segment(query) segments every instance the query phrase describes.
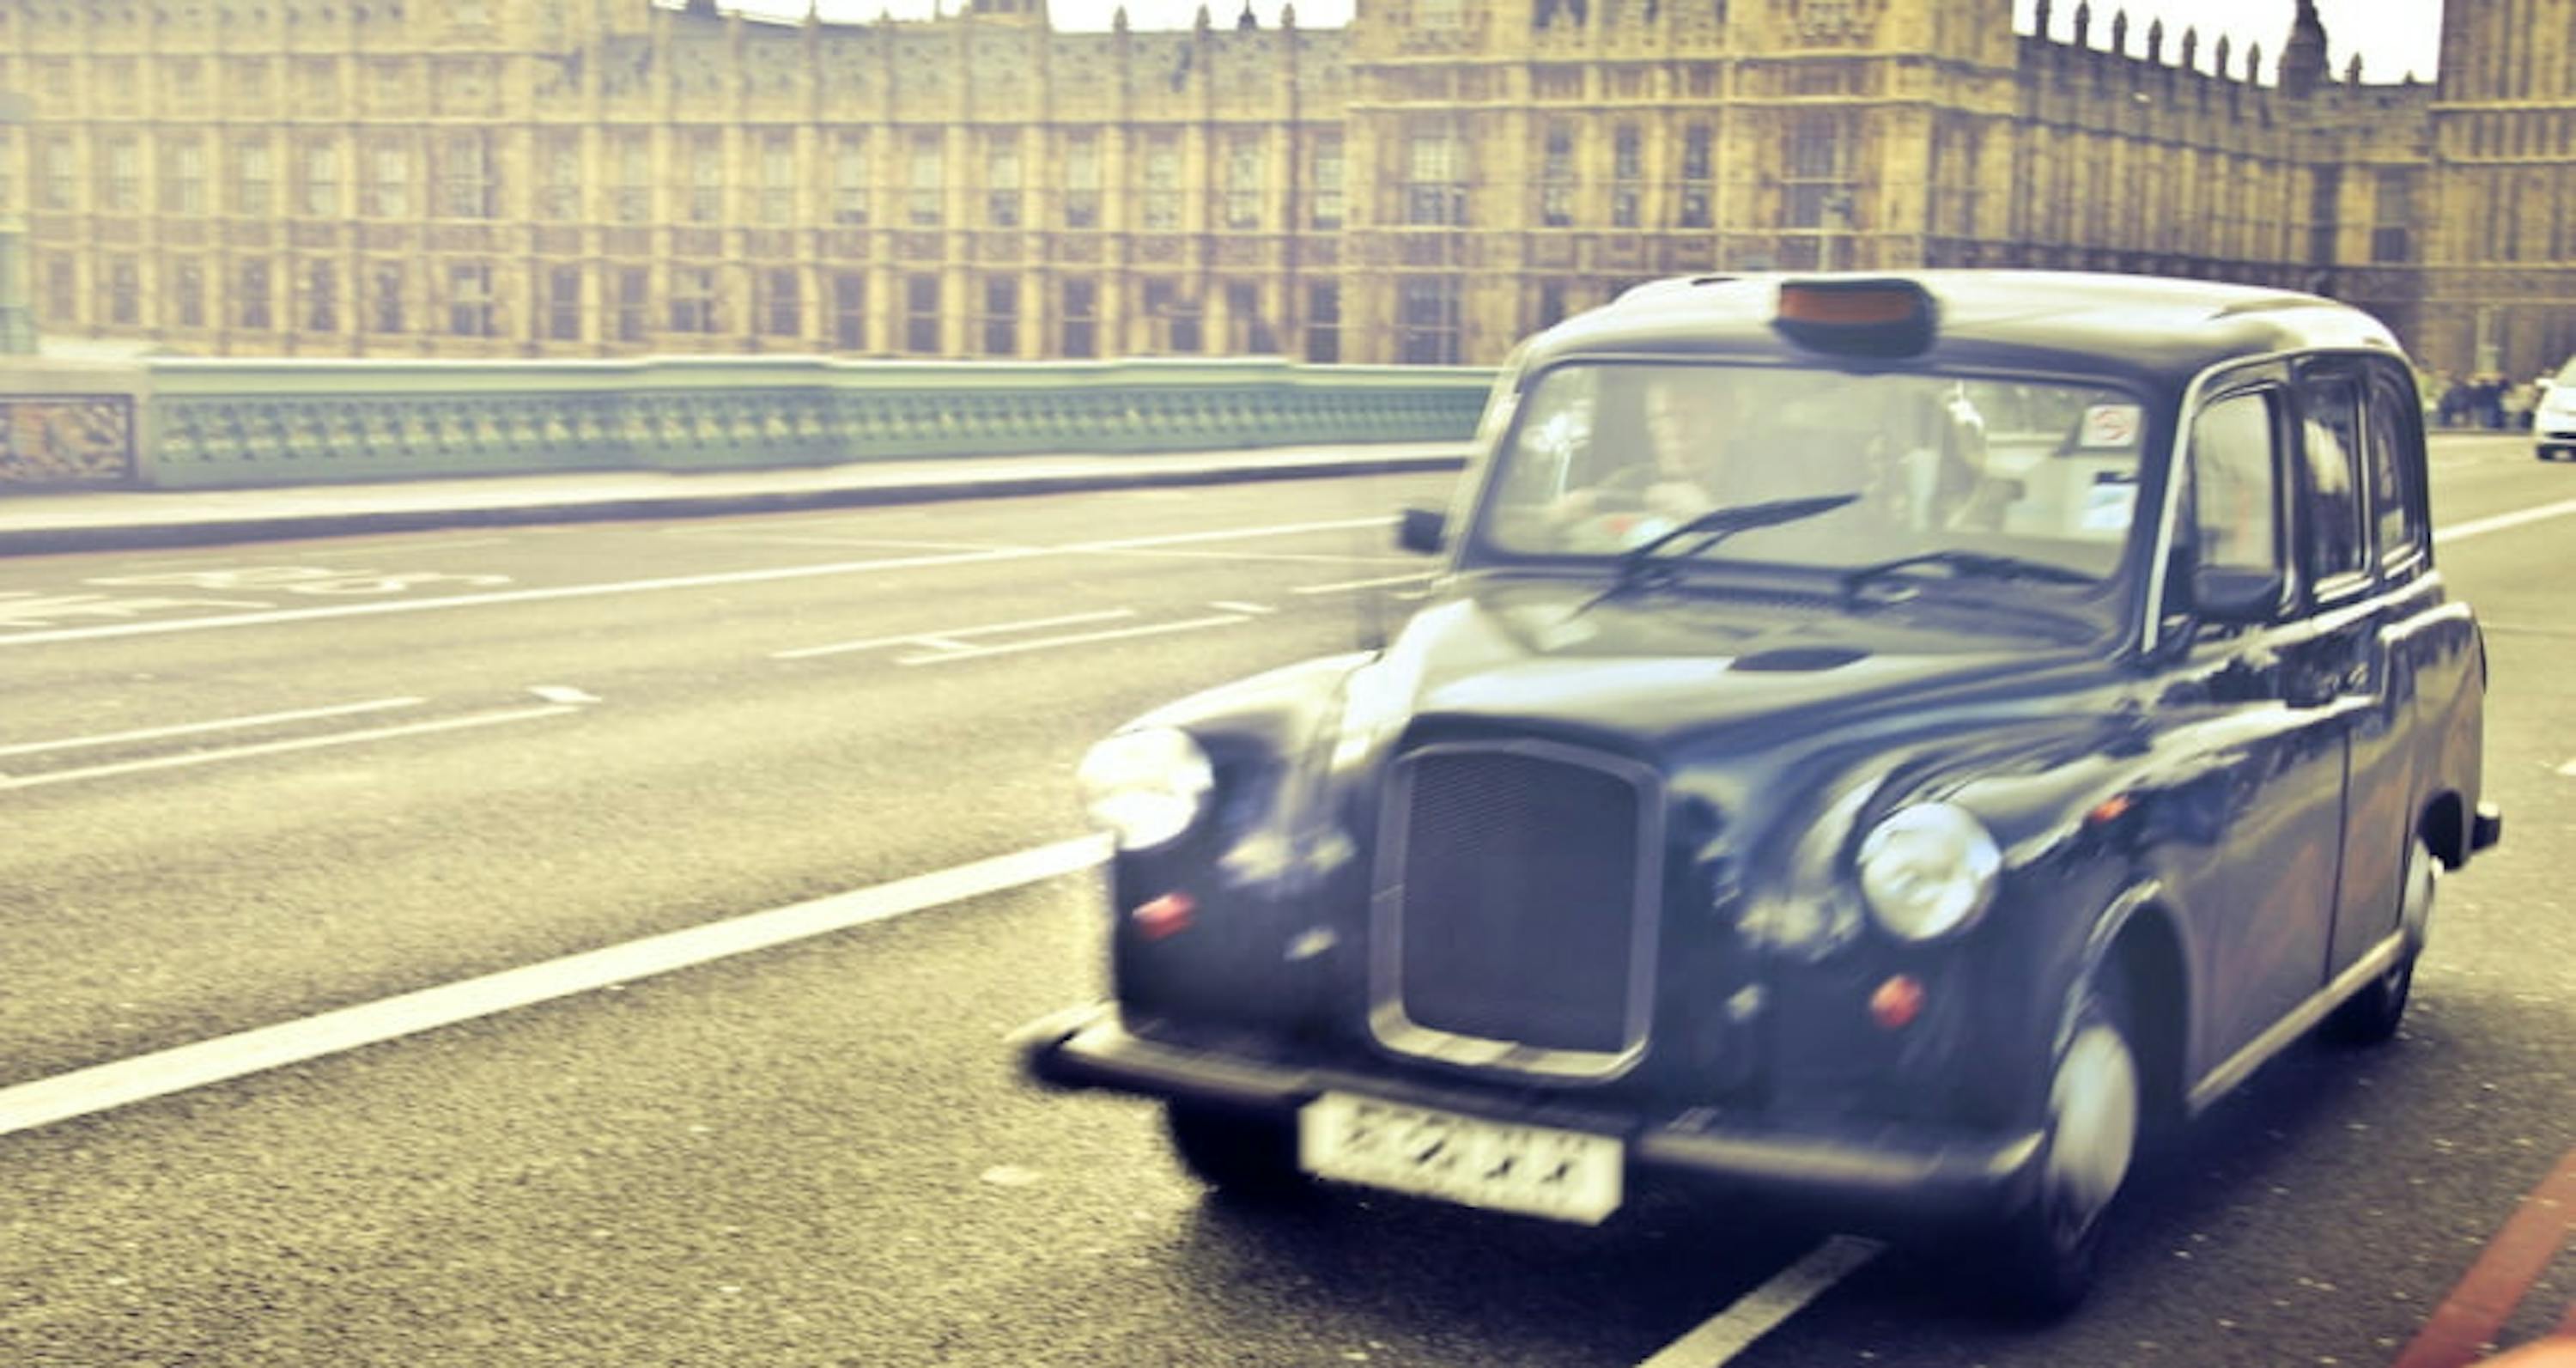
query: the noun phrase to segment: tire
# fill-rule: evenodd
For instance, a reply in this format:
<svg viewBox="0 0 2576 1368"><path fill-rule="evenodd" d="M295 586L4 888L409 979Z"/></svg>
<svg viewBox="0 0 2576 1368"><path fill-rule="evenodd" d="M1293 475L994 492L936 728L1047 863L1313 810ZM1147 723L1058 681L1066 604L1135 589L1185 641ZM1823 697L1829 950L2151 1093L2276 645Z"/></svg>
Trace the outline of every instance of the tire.
<svg viewBox="0 0 2576 1368"><path fill-rule="evenodd" d="M2411 981L2435 901L2440 866L2420 835L2411 844L2401 878L2400 924L2411 929L2409 947L2393 967L2337 1007L2324 1024L2324 1033L2333 1040L2352 1045L2375 1045L2393 1038L2400 1026L2411 995Z"/></svg>
<svg viewBox="0 0 2576 1368"><path fill-rule="evenodd" d="M1282 1201L1310 1191L1313 1180L1297 1166L1297 1135L1291 1119L1251 1116L1174 1102L1166 1104L1166 1126L1177 1159L1194 1176L1227 1197L1257 1201Z"/></svg>
<svg viewBox="0 0 2576 1368"><path fill-rule="evenodd" d="M2135 1165L2141 1146L2146 1098L2125 994L2116 969L2105 969L2109 978L2088 985L2051 1063L2048 1128L2043 1144L2039 1192L2029 1206L1992 1234L2000 1308L2017 1319L2053 1320L2073 1310L2088 1294L2097 1276L2106 1216Z"/></svg>

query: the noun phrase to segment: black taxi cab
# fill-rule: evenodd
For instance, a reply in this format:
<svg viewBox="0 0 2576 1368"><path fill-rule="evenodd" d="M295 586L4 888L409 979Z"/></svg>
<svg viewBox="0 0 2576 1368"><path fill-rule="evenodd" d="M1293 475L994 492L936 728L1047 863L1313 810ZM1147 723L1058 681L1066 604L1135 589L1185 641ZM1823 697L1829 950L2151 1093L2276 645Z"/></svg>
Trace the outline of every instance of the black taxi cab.
<svg viewBox="0 0 2576 1368"><path fill-rule="evenodd" d="M1528 341L1499 378L1453 507L1405 512L1398 540L1442 559L1432 592L1386 646L1273 671L1160 708L1098 744L1080 767L1088 810L1115 839L1106 930L1115 997L1033 1022L1017 1039L1037 1080L1161 1099L1180 1160L1218 1188L1276 1194L1322 1178L1559 1220L1600 1222L1648 1175L1810 1205L1854 1227L1977 1236L2023 1305L2062 1310L2091 1282L2103 1224L2151 1127L2202 1109L2312 1027L2364 1042L2394 1035L2428 931L2437 877L2498 840L2502 817L2480 801L2484 641L2435 563L2418 392L2393 336L2361 311L2295 292L2144 278L2005 271L1891 275L1705 277L1653 283Z"/></svg>

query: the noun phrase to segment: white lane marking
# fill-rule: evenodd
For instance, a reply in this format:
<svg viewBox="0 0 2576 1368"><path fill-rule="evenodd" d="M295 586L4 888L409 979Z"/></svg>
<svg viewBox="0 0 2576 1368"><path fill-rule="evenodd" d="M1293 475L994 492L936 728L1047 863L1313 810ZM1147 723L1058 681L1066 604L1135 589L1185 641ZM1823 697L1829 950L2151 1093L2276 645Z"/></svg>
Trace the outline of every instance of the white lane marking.
<svg viewBox="0 0 2576 1368"><path fill-rule="evenodd" d="M1296 587L1289 592L1304 595L1313 595L1412 583L1431 578L1432 571L1412 574Z"/></svg>
<svg viewBox="0 0 2576 1368"><path fill-rule="evenodd" d="M1363 518L1276 525L1246 529L1225 530L1067 544L1052 549L1068 552L1090 552L1176 545L1239 538L1288 535L1317 531L1330 531L1392 525L1396 520L1391 517Z"/></svg>
<svg viewBox="0 0 2576 1368"><path fill-rule="evenodd" d="M416 706L427 701L421 697L383 699L323 707L244 716L87 736L0 746L1 757L183 735Z"/></svg>
<svg viewBox="0 0 2576 1368"><path fill-rule="evenodd" d="M2572 759L2557 768L2556 773L2561 776L2576 777L2576 759Z"/></svg>
<svg viewBox="0 0 2576 1368"><path fill-rule="evenodd" d="M611 582L410 600L397 600L97 627L59 629L0 635L1 647L375 615L560 600L864 573L874 571L951 565L1026 558L1047 553L1037 549L896 558L715 573L634 581Z"/></svg>
<svg viewBox="0 0 2576 1368"><path fill-rule="evenodd" d="M615 945L0 1089L0 1136L617 984L624 983L1055 878L1096 865L1108 855L1105 839L1094 837L1061 842L879 885Z"/></svg>
<svg viewBox="0 0 2576 1368"><path fill-rule="evenodd" d="M988 543L965 543L808 534L724 528L663 528L663 535L689 539L770 544L881 548L887 549L949 551L984 551L1026 548L1007 548Z"/></svg>
<svg viewBox="0 0 2576 1368"><path fill-rule="evenodd" d="M1231 612L1258 615L1272 614L1279 611L1276 607L1239 601L1211 601L1210 606Z"/></svg>
<svg viewBox="0 0 2576 1368"><path fill-rule="evenodd" d="M1715 1368L1730 1361L1843 1278L1863 1266L1884 1249L1879 1242L1849 1236L1834 1236L1717 1314L1643 1362L1640 1368Z"/></svg>
<svg viewBox="0 0 2576 1368"><path fill-rule="evenodd" d="M199 765L233 759L374 741L412 735L540 719L580 711L576 705L552 706L479 714L395 726L172 755L17 777L0 776L0 790L14 790L140 772Z"/></svg>
<svg viewBox="0 0 2576 1368"><path fill-rule="evenodd" d="M1116 609L962 628L932 629L912 633L773 652L774 659L796 659L900 645L928 645L965 647L954 639L1006 632L1120 619L1134 616L1134 609Z"/></svg>
<svg viewBox="0 0 2576 1368"><path fill-rule="evenodd" d="M1414 555L1389 556L1313 553L1272 553L1141 548L1118 548L1106 550L1085 549L1080 552L1087 555L1152 558L1198 559L1224 561L1326 564L1417 564L1420 558Z"/></svg>
<svg viewBox="0 0 2576 1368"><path fill-rule="evenodd" d="M2435 530L2434 540L2437 545L2447 542L2457 541L2576 513L2576 498L2461 523Z"/></svg>
<svg viewBox="0 0 2576 1368"><path fill-rule="evenodd" d="M1108 541L796 566L408 600L399 600L90 627L38 630L0 635L0 647L264 625L377 614L419 612L811 578L898 569L932 567L1190 542L1285 535L1391 524L1392 519L1382 517L1271 525Z"/></svg>
<svg viewBox="0 0 2576 1368"><path fill-rule="evenodd" d="M600 698L581 689L569 686L544 685L531 687L530 692L540 698L550 702L564 704L586 704L602 702Z"/></svg>
<svg viewBox="0 0 2576 1368"><path fill-rule="evenodd" d="M1122 639L1239 624L1253 619L1244 615L1229 614L1089 633L1070 634L987 646L977 646L925 655L897 657L893 663L905 666L936 664L1069 645Z"/></svg>

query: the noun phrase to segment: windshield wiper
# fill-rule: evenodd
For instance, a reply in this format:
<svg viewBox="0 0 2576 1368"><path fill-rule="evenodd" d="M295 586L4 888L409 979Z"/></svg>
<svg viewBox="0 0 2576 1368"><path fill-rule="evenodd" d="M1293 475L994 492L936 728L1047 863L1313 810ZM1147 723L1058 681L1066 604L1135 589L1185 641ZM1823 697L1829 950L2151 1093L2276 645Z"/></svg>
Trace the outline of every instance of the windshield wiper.
<svg viewBox="0 0 2576 1368"><path fill-rule="evenodd" d="M1784 499L1714 508L1620 554L1611 585L1575 610L1577 614L1646 582L1646 569L1655 564L1662 549L1694 536L1699 539L1679 554L1681 559L1697 556L1736 533L1807 519L1845 506L1861 498L1858 492Z"/></svg>
<svg viewBox="0 0 2576 1368"><path fill-rule="evenodd" d="M2097 582L2095 577L2058 564L2015 556L1953 549L1924 552L1854 568L1841 576L1841 588L1845 599L1854 598L1865 584L1917 566L1938 565L1949 568L1955 576L2087 585Z"/></svg>

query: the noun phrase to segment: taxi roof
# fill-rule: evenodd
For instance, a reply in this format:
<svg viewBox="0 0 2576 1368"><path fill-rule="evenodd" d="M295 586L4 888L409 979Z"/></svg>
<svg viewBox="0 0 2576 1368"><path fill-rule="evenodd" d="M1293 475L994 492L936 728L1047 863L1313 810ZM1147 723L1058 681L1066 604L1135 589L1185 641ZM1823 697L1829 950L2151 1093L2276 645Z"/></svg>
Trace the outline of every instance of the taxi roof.
<svg viewBox="0 0 2576 1368"><path fill-rule="evenodd" d="M2006 270L1931 270L1906 272L1703 275L1649 283L1532 339L1524 361L1531 369L1588 354L1776 360L1793 357L1861 369L1956 369L2119 376L2154 390L2178 391L2203 370L2230 360L2303 349L2366 349L2403 357L2394 337L2376 318L2347 305L2296 291L2144 276ZM1808 280L1905 282L1928 291L1938 309L1936 329L1928 349L1893 362L1797 344L1773 327L1782 284Z"/></svg>

